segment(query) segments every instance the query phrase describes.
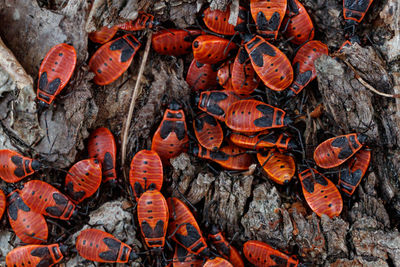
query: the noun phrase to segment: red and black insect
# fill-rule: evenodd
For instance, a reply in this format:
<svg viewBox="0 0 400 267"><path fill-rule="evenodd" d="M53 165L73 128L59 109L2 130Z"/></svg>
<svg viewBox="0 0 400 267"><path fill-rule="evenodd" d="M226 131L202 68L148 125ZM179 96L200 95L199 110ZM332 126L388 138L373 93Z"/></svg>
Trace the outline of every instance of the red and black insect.
<svg viewBox="0 0 400 267"><path fill-rule="evenodd" d="M217 151L208 150L198 145L193 147L191 152L194 155L201 158L206 159L212 160L220 165L224 168L229 170L242 171L248 170L250 165L254 162L250 154L243 149L236 146L230 143L229 145L222 147Z"/></svg>
<svg viewBox="0 0 400 267"><path fill-rule="evenodd" d="M190 66L186 77L186 81L190 87L194 91L202 91L208 89L214 89L217 85L217 70L215 66L210 64L204 64L197 61L194 58Z"/></svg>
<svg viewBox="0 0 400 267"><path fill-rule="evenodd" d="M133 21L130 21L120 24L117 25L119 29L127 31L138 31L146 29L150 29L159 25L159 21L155 20L153 15L140 11L139 10L137 19Z"/></svg>
<svg viewBox="0 0 400 267"><path fill-rule="evenodd" d="M248 261L258 267L273 266L292 267L296 267L299 263L298 259L294 256L290 256L277 250L273 248L269 245L260 241L250 240L245 243L243 249L244 254Z"/></svg>
<svg viewBox="0 0 400 267"><path fill-rule="evenodd" d="M159 191L151 189L142 194L137 204L137 214L140 227L143 238L144 237L146 244L149 248L163 248L165 243L165 238L167 231L169 216L169 214L167 202L163 196Z"/></svg>
<svg viewBox="0 0 400 267"><path fill-rule="evenodd" d="M43 60L39 69L39 77L38 82L37 97L39 101L39 105L44 106L50 105L61 91L66 85L70 79L74 71L76 65L77 57L76 52L73 46L63 43L52 47Z"/></svg>
<svg viewBox="0 0 400 267"><path fill-rule="evenodd" d="M276 150L270 150L269 152L263 151L257 153L257 158L260 164L267 175L270 179L277 183L282 185L284 184L288 184L294 175L296 171L296 167L294 158L292 156L281 153Z"/></svg>
<svg viewBox="0 0 400 267"><path fill-rule="evenodd" d="M194 29L195 30L173 29L167 29L156 32L152 37L152 46L155 51L159 54L165 55L180 56L189 53L191 50L193 40L198 36L202 34L202 31Z"/></svg>
<svg viewBox="0 0 400 267"><path fill-rule="evenodd" d="M239 12L236 24L236 26L229 23L230 11L230 4L225 11L218 10L218 9L212 11L210 7L205 10L202 16L205 24L210 30L219 34L226 35L233 35L237 32L242 32L246 31L247 27L246 22L247 24L247 16L246 9L242 7L239 7Z"/></svg>
<svg viewBox="0 0 400 267"><path fill-rule="evenodd" d="M367 138L366 136L362 134L353 133L351 134L343 135L331 138L325 141L318 145L314 152L314 159L317 165L322 168L332 168L336 167L340 165L346 161L358 151L360 150L365 143Z"/></svg>
<svg viewBox="0 0 400 267"><path fill-rule="evenodd" d="M293 96L299 94L304 87L308 85L311 81L315 79L317 75L314 64L315 60L319 58L322 55L328 55L329 51L327 46L321 42L314 40L315 41L310 41L303 45L297 52L292 64L294 72L294 78L293 82L290 87L289 96Z"/></svg>
<svg viewBox="0 0 400 267"><path fill-rule="evenodd" d="M88 147L88 153L90 158L95 158L99 160L101 164L102 168L103 182L117 183L116 169L116 154L117 152L115 140L113 135L106 127L101 127L92 132L89 138Z"/></svg>
<svg viewBox="0 0 400 267"><path fill-rule="evenodd" d="M282 53L279 49L268 42L264 39L259 36L256 36L248 42L245 43L246 50L249 55L252 64L255 71L266 86L272 90L277 91L281 91L285 89L292 83L293 79L293 70L289 60L284 53Z"/></svg>
<svg viewBox="0 0 400 267"><path fill-rule="evenodd" d="M234 132L229 135L229 140L233 143L240 147L256 150L264 148L275 148L280 151L297 150L298 146L294 139L292 139L289 135L285 133L281 133L274 131L265 130L259 133L253 134L238 133Z"/></svg>
<svg viewBox="0 0 400 267"><path fill-rule="evenodd" d="M218 70L217 75L217 82L226 90L231 91L233 90L232 85L232 69L233 65L230 61L226 61Z"/></svg>
<svg viewBox="0 0 400 267"><path fill-rule="evenodd" d="M92 158L77 162L70 168L67 175L65 179L65 184L66 192L70 198L72 202L76 204L80 203L85 199L90 197L98 190L101 184L102 178L101 165L98 159Z"/></svg>
<svg viewBox="0 0 400 267"><path fill-rule="evenodd" d="M23 156L17 152L12 150L5 149L0 151L0 178L4 180L5 182L10 183L15 183L32 174L39 170L41 168L41 164L36 160Z"/></svg>
<svg viewBox="0 0 400 267"><path fill-rule="evenodd" d="M88 229L81 231L76 240L76 248L80 256L88 260L99 262L108 263L126 263L131 260L138 258L135 252L131 247L124 243L119 240L112 235L103 231L95 229Z"/></svg>
<svg viewBox="0 0 400 267"><path fill-rule="evenodd" d="M289 39L290 37L290 42L295 44L300 45L306 42L306 41L313 40L314 36L314 28L313 23L309 15L303 5L297 0L288 0L288 7L286 11L286 16L282 24L287 26L286 30L284 33L285 37Z"/></svg>
<svg viewBox="0 0 400 267"><path fill-rule="evenodd" d="M116 39L106 43L103 45L94 53L89 62L90 70L96 74L93 80L97 85L106 85L111 83L117 79L127 70L130 65L132 61L134 56L140 47L141 45L135 37L131 34L128 34Z"/></svg>
<svg viewBox="0 0 400 267"><path fill-rule="evenodd" d="M268 40L277 38L278 31L286 12L287 4L287 0L268 1L262 0L250 0L250 8L252 16L257 26L258 33L262 36Z"/></svg>
<svg viewBox="0 0 400 267"><path fill-rule="evenodd" d="M222 128L219 122L215 118L210 115L206 113L202 113L197 116L193 122L193 126L195 133L196 138L201 145L207 149L215 151L220 147L223 141L224 136Z"/></svg>
<svg viewBox="0 0 400 267"><path fill-rule="evenodd" d="M280 128L288 125L292 121L286 116L286 112L281 109L272 106L260 101L254 100L242 100L234 103L230 105L226 114L225 118L225 122L228 127L233 130L237 132L243 132L248 133L257 132L273 128Z"/></svg>
<svg viewBox="0 0 400 267"><path fill-rule="evenodd" d="M63 245L55 244L51 244L49 245L28 245L16 248L12 250L7 254L6 259L6 265L10 267L24 267L28 266L45 267L49 267L53 266L58 263L63 259L67 249L67 247Z"/></svg>
<svg viewBox="0 0 400 267"><path fill-rule="evenodd" d="M341 195L339 191L335 185L328 179L314 169L311 168L306 170L299 174L299 178L301 182L302 186L303 192L305 199L312 210L319 216L325 214L331 218L337 216L341 213L343 207L343 203Z"/></svg>
<svg viewBox="0 0 400 267"><path fill-rule="evenodd" d="M231 91L224 90L220 91L216 90L214 91L209 91L201 92L200 96L196 98L196 102L199 109L209 114L219 120L225 121L225 116L228 109L231 105L240 100L249 96L240 96Z"/></svg>
<svg viewBox="0 0 400 267"><path fill-rule="evenodd" d="M197 255L208 255L209 251L207 244L197 223L193 215L187 206L180 200L172 197L167 200L169 212L170 220L168 230L169 235L173 234L172 239L186 249L189 253Z"/></svg>
<svg viewBox="0 0 400 267"><path fill-rule="evenodd" d="M257 75L249 58L248 54L244 48L240 48L238 53L232 66L232 87L235 93L240 94L249 94L253 93L258 86L260 81L260 79Z"/></svg>
<svg viewBox="0 0 400 267"><path fill-rule="evenodd" d="M348 162L345 166L343 166L339 173L339 179L338 184L340 188L343 192L349 196L353 194L355 190L360 183L362 178L365 174L368 169L371 157L371 151L367 148L358 151Z"/></svg>
<svg viewBox="0 0 400 267"><path fill-rule="evenodd" d="M16 235L20 238L22 242L29 244L38 244L47 242L48 234L48 227L45 219L43 215L36 212L32 210L27 206L17 190L15 190L8 195L8 207L7 212L10 224Z"/></svg>
<svg viewBox="0 0 400 267"><path fill-rule="evenodd" d="M130 183L137 202L140 196L146 191L150 188L154 188L160 192L162 187L163 181L163 169L162 162L159 156L155 151L151 150L140 150L133 158L130 166L129 179Z"/></svg>
<svg viewBox="0 0 400 267"><path fill-rule="evenodd" d="M223 258L219 257L214 257L216 258L211 258L207 260L203 266L204 267L235 267L230 262Z"/></svg>
<svg viewBox="0 0 400 267"><path fill-rule="evenodd" d="M176 157L183 152L186 147L189 140L187 134L187 128L185 120L185 115L179 104L173 101L165 112L163 119L160 125L153 136L151 149L157 152L160 157L166 165L168 159Z"/></svg>
<svg viewBox="0 0 400 267"><path fill-rule="evenodd" d="M7 205L6 197L3 191L3 190L0 189L0 219L1 219L3 215Z"/></svg>
<svg viewBox="0 0 400 267"><path fill-rule="evenodd" d="M374 0L343 0L343 15L345 20L348 25L356 25L362 21L366 13L373 1Z"/></svg>
<svg viewBox="0 0 400 267"><path fill-rule="evenodd" d="M192 46L194 59L199 62L205 64L214 64L222 61L226 59L231 51L237 48L236 44L227 39L212 35L200 35L193 41Z"/></svg>
<svg viewBox="0 0 400 267"><path fill-rule="evenodd" d="M110 28L111 27L104 26L98 31L92 32L88 34L89 39L93 42L102 44L106 43L112 39L114 37L118 30L118 26L114 26Z"/></svg>
<svg viewBox="0 0 400 267"><path fill-rule="evenodd" d="M21 198L23 199L27 206L31 208L34 211L43 215L64 220L69 220L74 213L75 209L75 205L63 194L58 190L49 184L40 180L32 180L26 183L20 191Z"/></svg>
<svg viewBox="0 0 400 267"><path fill-rule="evenodd" d="M238 267L244 267L244 263L242 258L240 254L225 238L220 230L214 225L212 225L208 238L215 247L220 255L229 261L233 266Z"/></svg>
<svg viewBox="0 0 400 267"><path fill-rule="evenodd" d="M173 261L173 267L202 267L203 265L204 260L201 258L193 254L189 254L189 252L179 244L176 244L174 256Z"/></svg>

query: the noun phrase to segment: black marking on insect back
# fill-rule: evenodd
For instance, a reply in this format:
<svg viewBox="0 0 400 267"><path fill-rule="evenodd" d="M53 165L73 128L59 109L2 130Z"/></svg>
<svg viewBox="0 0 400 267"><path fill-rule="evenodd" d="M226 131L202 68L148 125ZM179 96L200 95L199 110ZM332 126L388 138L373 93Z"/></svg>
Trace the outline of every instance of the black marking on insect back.
<svg viewBox="0 0 400 267"><path fill-rule="evenodd" d="M221 151L210 151L210 158L214 160L225 161L227 161L230 157L229 155Z"/></svg>
<svg viewBox="0 0 400 267"><path fill-rule="evenodd" d="M50 101L50 97L47 96L39 92L39 97L37 98L42 99L48 102Z"/></svg>
<svg viewBox="0 0 400 267"><path fill-rule="evenodd" d="M309 70L308 71L298 74L295 79L295 82L299 84L304 86L305 85L309 82L312 75L312 72L313 71Z"/></svg>
<svg viewBox="0 0 400 267"><path fill-rule="evenodd" d="M189 252L183 247L179 244L177 244L177 254L179 262L184 262L186 259Z"/></svg>
<svg viewBox="0 0 400 267"><path fill-rule="evenodd" d="M226 93L222 92L214 92L210 93L209 97L209 101L212 102L217 103L228 98L228 95Z"/></svg>
<svg viewBox="0 0 400 267"><path fill-rule="evenodd" d="M115 40L110 46L110 50L114 51L116 50L120 50L125 47L129 45L126 40L125 40L121 38L122 39Z"/></svg>
<svg viewBox="0 0 400 267"><path fill-rule="evenodd" d="M47 207L45 210L48 214L54 216L59 217L61 216L63 212L64 211L60 209L60 208L56 206L51 206L53 207Z"/></svg>
<svg viewBox="0 0 400 267"><path fill-rule="evenodd" d="M103 239L104 245L105 243L110 250L100 253L99 252L99 257L104 260L111 261L116 261L117 259L118 253L120 249L122 243L114 239L106 237L106 238Z"/></svg>
<svg viewBox="0 0 400 267"><path fill-rule="evenodd" d="M195 130L199 132L201 132L204 127L204 122L203 118L196 118L195 121Z"/></svg>
<svg viewBox="0 0 400 267"><path fill-rule="evenodd" d="M272 46L271 46L266 42L264 42L261 44L252 51L250 52L250 56L252 59L255 65L259 67L263 67L264 65L264 60L263 56L266 55L267 55L271 57L275 57L276 55L276 53Z"/></svg>
<svg viewBox="0 0 400 267"><path fill-rule="evenodd" d="M33 171L30 167L30 162L32 161L28 160L24 160L25 170L28 172L33 172Z"/></svg>
<svg viewBox="0 0 400 267"><path fill-rule="evenodd" d="M242 48L243 49L240 49L238 57L238 61L240 64L244 64L245 62L249 57L249 56L246 50Z"/></svg>
<svg viewBox="0 0 400 267"><path fill-rule="evenodd" d="M85 191L82 190L82 191L75 192L73 186L74 188L72 181L70 181L66 186L66 191L67 193L73 200L78 201L84 197L85 195Z"/></svg>
<svg viewBox="0 0 400 267"><path fill-rule="evenodd" d="M24 203L22 199L16 191L12 196L9 197L9 201L10 203L8 209L8 213L12 220L16 221L18 218L18 210L23 210L21 211L29 212L31 209Z"/></svg>
<svg viewBox="0 0 400 267"><path fill-rule="evenodd" d="M257 15L257 26L258 30L263 31L277 31L281 20L280 15L278 12L274 12L269 21L266 18L263 12L260 11Z"/></svg>
<svg viewBox="0 0 400 267"><path fill-rule="evenodd" d="M230 255L230 248L224 243L220 242L218 243L214 243L214 245L217 249L217 251L225 256L229 257Z"/></svg>
<svg viewBox="0 0 400 267"><path fill-rule="evenodd" d="M344 0L344 7L351 10L361 12L365 12L369 5L369 2L372 0Z"/></svg>
<svg viewBox="0 0 400 267"><path fill-rule="evenodd" d="M212 104L212 105L207 106L207 112L208 112L214 115L220 116L225 115L225 111L217 105L216 104Z"/></svg>
<svg viewBox="0 0 400 267"><path fill-rule="evenodd" d="M129 35L128 34L127 38L134 47L138 47L140 44L135 38Z"/></svg>
<svg viewBox="0 0 400 267"><path fill-rule="evenodd" d="M266 142L276 144L277 140L278 140L278 136L275 134L262 134L258 136L258 139Z"/></svg>
<svg viewBox="0 0 400 267"><path fill-rule="evenodd" d="M306 178L302 180L303 187L307 192L312 193L314 192L314 182L311 176Z"/></svg>
<svg viewBox="0 0 400 267"><path fill-rule="evenodd" d="M39 88L40 90L44 90L47 86L48 82L47 76L47 72L43 72L39 79Z"/></svg>
<svg viewBox="0 0 400 267"><path fill-rule="evenodd" d="M63 206L67 205L68 201L68 199L63 195L59 193L55 192L54 194L53 192L53 198L56 204L59 205L63 205Z"/></svg>
<svg viewBox="0 0 400 267"><path fill-rule="evenodd" d="M215 118L210 115L206 115L201 118L201 119L208 124L215 127L216 125L217 127L217 122Z"/></svg>
<svg viewBox="0 0 400 267"><path fill-rule="evenodd" d="M257 44L263 40L259 37L256 37L252 42L251 40L248 44L247 42L247 48L250 50L251 49Z"/></svg>
<svg viewBox="0 0 400 267"><path fill-rule="evenodd" d="M195 247L194 246L191 250L194 252L197 252L198 251L202 248L205 247L205 243L204 245L203 242L198 243Z"/></svg>
<svg viewBox="0 0 400 267"><path fill-rule="evenodd" d="M283 258L273 254L270 254L269 257L277 264L275 265L270 265L273 266L287 266L287 259Z"/></svg>
<svg viewBox="0 0 400 267"><path fill-rule="evenodd" d="M26 174L23 165L23 158L19 156L12 156L11 159L11 161L15 164L17 168L14 170L14 174L18 177L21 178L25 176Z"/></svg>
<svg viewBox="0 0 400 267"><path fill-rule="evenodd" d="M174 123L176 124L174 131L176 133L178 140L183 140L186 135L185 127L185 123L182 121L178 121Z"/></svg>
<svg viewBox="0 0 400 267"><path fill-rule="evenodd" d="M328 182L325 177L324 177L320 174L319 173L315 173L315 181L319 184L324 185L322 186L327 186L328 184Z"/></svg>
<svg viewBox="0 0 400 267"><path fill-rule="evenodd" d="M269 127L273 125L273 122L274 108L271 107L266 105L258 105L257 104L256 109L263 113L263 117L261 117L257 119L253 122L255 126L260 127Z"/></svg>
<svg viewBox="0 0 400 267"><path fill-rule="evenodd" d="M134 187L134 189L136 197L140 198L139 197L144 193L144 190L142 186L139 182L135 182Z"/></svg>
<svg viewBox="0 0 400 267"><path fill-rule="evenodd" d="M351 172L347 167L346 169L341 171L340 174L340 179L341 181L351 185L354 186L355 186L358 184L362 177L362 170L360 169L355 170L357 171Z"/></svg>
<svg viewBox="0 0 400 267"><path fill-rule="evenodd" d="M72 212L74 209L74 205L71 203L70 203L67 208L67 210L63 217L64 218L66 219L70 217Z"/></svg>
<svg viewBox="0 0 400 267"><path fill-rule="evenodd" d="M276 112L276 119L275 124L280 126L281 125L283 124L283 119L284 115L283 111L282 111L278 109Z"/></svg>
<svg viewBox="0 0 400 267"><path fill-rule="evenodd" d="M190 247L192 245L198 240L202 237L201 236L195 227L189 223L186 223L186 229L187 235L185 236L178 233L175 234L175 236L176 240L180 243L186 248Z"/></svg>
<svg viewBox="0 0 400 267"><path fill-rule="evenodd" d="M162 122L162 125L160 131L160 136L162 139L166 139L173 130L175 122L166 120Z"/></svg>
<svg viewBox="0 0 400 267"><path fill-rule="evenodd" d="M39 257L42 258L48 256L50 256L50 250L46 247L38 247L40 248L36 248L32 250L30 254L35 257Z"/></svg>
<svg viewBox="0 0 400 267"><path fill-rule="evenodd" d="M121 56L120 58L121 62L126 62L131 59L131 58L135 52L135 49L130 46L127 47L122 50Z"/></svg>
<svg viewBox="0 0 400 267"><path fill-rule="evenodd" d="M293 16L298 15L299 11L299 7L296 4L294 0L288 0L288 3L287 8L289 9L290 13L294 13L293 14L289 14Z"/></svg>
<svg viewBox="0 0 400 267"><path fill-rule="evenodd" d="M103 170L109 170L114 169L113 157L112 156L110 152L106 152L104 156L103 166Z"/></svg>
<svg viewBox="0 0 400 267"><path fill-rule="evenodd" d="M141 227L145 237L148 238L161 238L165 235L164 231L163 226L164 228L164 223L162 220L158 220L160 221L157 221L156 225L153 230L152 228L148 222L144 221L142 222Z"/></svg>
<svg viewBox="0 0 400 267"><path fill-rule="evenodd" d="M342 160L342 159L346 159L352 155L353 154L353 150L351 148L348 140L344 135L343 137L339 137L334 139L331 144L332 144L333 147L337 147L341 149L338 155L338 158Z"/></svg>
<svg viewBox="0 0 400 267"><path fill-rule="evenodd" d="M349 138L351 144L354 149L358 149L360 147L356 140L356 139L354 135L350 135Z"/></svg>
<svg viewBox="0 0 400 267"><path fill-rule="evenodd" d="M50 266L54 264L53 260L50 258L45 258L47 259L43 259L34 267L46 267Z"/></svg>
<svg viewBox="0 0 400 267"><path fill-rule="evenodd" d="M52 82L51 81L48 87L43 90L45 92L51 95L54 95L60 86L61 82L61 79L59 78L54 79Z"/></svg>

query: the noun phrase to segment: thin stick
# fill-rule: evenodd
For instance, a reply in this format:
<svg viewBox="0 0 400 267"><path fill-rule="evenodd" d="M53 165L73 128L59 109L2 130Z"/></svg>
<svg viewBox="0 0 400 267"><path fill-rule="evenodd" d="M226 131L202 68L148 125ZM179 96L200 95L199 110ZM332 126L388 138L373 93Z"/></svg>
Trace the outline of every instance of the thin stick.
<svg viewBox="0 0 400 267"><path fill-rule="evenodd" d="M139 71L134 89L132 93L132 96L130 105L127 118L125 123L122 141L121 164L122 169L123 167L123 172L125 179L127 176L124 166L126 158L127 142L130 125L132 118L134 108L136 104L136 101L139 95L140 91L141 78L142 78L145 67L149 53L151 41L152 39L152 33L150 30L148 33L146 46L141 65Z"/></svg>

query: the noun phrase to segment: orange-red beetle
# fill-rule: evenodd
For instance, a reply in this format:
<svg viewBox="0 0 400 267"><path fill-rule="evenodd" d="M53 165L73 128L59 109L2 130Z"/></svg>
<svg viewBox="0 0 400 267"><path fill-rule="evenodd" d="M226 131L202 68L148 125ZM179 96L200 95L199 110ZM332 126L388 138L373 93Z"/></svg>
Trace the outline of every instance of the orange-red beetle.
<svg viewBox="0 0 400 267"><path fill-rule="evenodd" d="M266 86L272 90L277 91L281 91L285 89L292 83L293 79L293 70L289 60L284 53L282 53L279 49L268 42L264 39L259 36L255 36L253 39L245 43L245 47L250 57L250 59L255 71Z"/></svg>
<svg viewBox="0 0 400 267"><path fill-rule="evenodd" d="M20 194L26 205L36 212L50 217L57 218L63 220L69 220L74 213L75 209L75 205L63 194L58 190L49 184L40 180L32 180L24 184L23 189L20 190Z"/></svg>
<svg viewBox="0 0 400 267"><path fill-rule="evenodd" d="M40 169L41 165L38 161L24 156L13 150L4 149L0 151L0 178L4 180L5 182L10 183L15 183L32 174Z"/></svg>
<svg viewBox="0 0 400 267"><path fill-rule="evenodd" d="M233 130L237 132L243 132L248 133L257 132L273 128L279 128L283 127L287 125L291 122L290 118L286 116L286 112L281 109L272 106L260 101L256 100L242 100L234 103L230 105L226 114L225 118L225 122L228 127Z"/></svg>
<svg viewBox="0 0 400 267"><path fill-rule="evenodd" d="M299 174L299 178L301 182L304 196L308 204L313 211L319 216L325 214L331 218L337 216L341 213L343 207L343 203L341 195L339 191L335 185L328 179L322 175L314 169L308 169Z"/></svg>
<svg viewBox="0 0 400 267"><path fill-rule="evenodd" d="M298 266L299 262L295 256L289 256L273 248L267 244L260 241L250 240L245 243L243 247L243 251L246 258L253 264L258 267L272 266L293 267Z"/></svg>
<svg viewBox="0 0 400 267"><path fill-rule="evenodd" d="M362 148L366 141L366 136L362 134L353 133L351 134L343 135L331 138L325 141L318 145L314 152L314 159L317 165L322 168L332 168L336 167L340 165L346 161L358 151Z"/></svg>
<svg viewBox="0 0 400 267"><path fill-rule="evenodd" d="M236 44L227 39L211 35L201 35L196 38L192 43L193 55L196 60L201 63L208 64L214 64L224 60L229 56L229 52L237 48Z"/></svg>
<svg viewBox="0 0 400 267"><path fill-rule="evenodd" d="M298 45L305 43L306 41L313 40L314 36L314 27L311 19L309 15L303 5L297 0L288 0L288 7L286 12L286 16L283 22L283 25L287 25L286 32L285 30L284 34L286 38L291 38L290 41L291 42Z"/></svg>
<svg viewBox="0 0 400 267"><path fill-rule="evenodd" d="M173 261L173 267L202 267L204 262L205 261L201 258L193 254L189 254L189 252L179 244L176 244L174 256Z"/></svg>
<svg viewBox="0 0 400 267"><path fill-rule="evenodd" d="M195 219L188 207L180 200L176 198L172 197L167 200L169 210L170 220L168 230L168 234L173 234L172 239L177 243L184 247L190 253L197 255L207 255L209 251L207 244Z"/></svg>
<svg viewBox="0 0 400 267"><path fill-rule="evenodd" d="M243 32L247 30L246 26L247 21L246 19L247 15L246 13L246 9L242 7L239 7L239 12L237 20L235 25L229 24L230 10L230 4L225 11L218 10L218 9L212 11L210 7L205 10L202 16L205 24L210 30L219 34L226 35L233 35L237 32Z"/></svg>
<svg viewBox="0 0 400 267"><path fill-rule="evenodd" d="M97 191L100 186L102 180L101 163L96 159L93 158L80 161L74 164L69 170L67 175L65 179L65 184L66 192L70 197L72 202L76 204L80 203L85 199L93 195Z"/></svg>
<svg viewBox="0 0 400 267"><path fill-rule="evenodd" d="M156 20L155 20L153 15L140 11L139 10L137 19L133 21L130 21L120 24L117 25L119 29L127 31L136 31L143 30L147 28L150 29L159 24L160 23Z"/></svg>
<svg viewBox="0 0 400 267"><path fill-rule="evenodd" d="M25 203L19 194L18 190L15 190L8 195L8 207L7 212L10 224L16 235L20 238L22 242L30 244L38 244L47 242L48 234L48 227L44 216L30 209Z"/></svg>
<svg viewBox="0 0 400 267"><path fill-rule="evenodd" d="M91 41L96 43L103 44L111 40L117 32L118 30L118 26L109 27L105 26L98 31L92 32L88 34L88 36Z"/></svg>
<svg viewBox="0 0 400 267"><path fill-rule="evenodd" d="M235 267L229 261L223 258L219 257L216 257L212 259L211 258L207 260L203 266L204 267Z"/></svg>
<svg viewBox="0 0 400 267"><path fill-rule="evenodd" d="M63 259L65 252L66 254L67 247L62 245L54 244L48 245L28 245L16 248L12 250L7 254L6 259L6 265L10 267L25 267L29 266L44 267L49 267L53 266L58 263Z"/></svg>
<svg viewBox="0 0 400 267"><path fill-rule="evenodd" d="M252 16L257 25L257 29L259 34L264 37L268 40L277 38L278 31L286 12L287 4L287 0L278 0L274 1L262 0L250 0L250 8Z"/></svg>
<svg viewBox="0 0 400 267"><path fill-rule="evenodd" d="M146 191L150 188L154 188L160 192L162 187L163 181L163 168L161 159L156 151L150 150L142 150L136 153L131 162L129 176L129 180L137 202L140 196Z"/></svg>
<svg viewBox="0 0 400 267"><path fill-rule="evenodd" d="M193 122L193 126L195 133L197 139L200 144L207 149L216 151L221 145L223 141L224 134L221 126L219 122L215 118L210 115L206 113L202 113L197 116Z"/></svg>
<svg viewBox="0 0 400 267"><path fill-rule="evenodd" d="M151 149L156 151L165 164L168 164L168 159L176 157L183 152L186 147L189 140L187 134L187 128L185 120L185 115L179 104L178 105L175 101L170 104L170 108L166 110L162 121L160 125L153 136Z"/></svg>
<svg viewBox="0 0 400 267"><path fill-rule="evenodd" d="M316 72L314 64L315 60L319 58L322 54L328 55L329 51L327 46L321 42L314 40L315 41L310 41L303 45L297 52L292 64L294 72L294 78L293 82L290 87L289 96L297 95L309 83L316 78Z"/></svg>
<svg viewBox="0 0 400 267"><path fill-rule="evenodd" d="M242 258L237 249L230 245L230 244L225 238L220 230L214 225L212 225L208 238L216 248L218 253L223 257L228 260L233 266L238 267L244 267L244 263Z"/></svg>
<svg viewBox="0 0 400 267"><path fill-rule="evenodd" d="M0 219L1 219L3 215L7 205L6 197L3 191L3 190L0 189Z"/></svg>
<svg viewBox="0 0 400 267"><path fill-rule="evenodd" d="M169 218L169 214L167 202L163 196L159 191L151 189L142 194L138 201L137 206L137 214L140 227L143 238L144 237L146 244L149 248L163 248L165 243L165 236L167 232L168 222Z"/></svg>
<svg viewBox="0 0 400 267"><path fill-rule="evenodd" d="M140 47L141 45L135 37L131 34L128 34L116 39L108 42L103 45L94 53L89 62L89 66L91 70L95 75L93 81L98 85L106 85L111 83L117 79L127 70L130 65L132 61L134 56Z"/></svg>
<svg viewBox="0 0 400 267"><path fill-rule="evenodd" d="M273 131L266 130L255 134L250 134L240 133L234 132L229 135L229 140L236 145L240 147L256 150L263 148L275 148L281 151L296 150L298 147L297 143L290 136L285 133L281 133Z"/></svg>
<svg viewBox="0 0 400 267"><path fill-rule="evenodd" d="M263 151L258 153L257 154L257 158L260 164L270 179L277 183L282 185L284 184L288 184L294 175L296 170L295 160L292 156L283 154L276 150L271 150L267 153Z"/></svg>
<svg viewBox="0 0 400 267"><path fill-rule="evenodd" d="M361 149L351 158L345 166L343 166L339 173L339 179L338 184L343 192L348 195L351 196L354 192L357 187L360 183L362 178L365 174L368 169L371 157L371 151L368 149Z"/></svg>
<svg viewBox="0 0 400 267"><path fill-rule="evenodd" d="M256 88L258 87L260 80L256 73L250 60L248 54L244 48L240 48L238 53L232 66L232 87L234 92L238 94L249 94L253 93Z"/></svg>
<svg viewBox="0 0 400 267"><path fill-rule="evenodd" d="M128 261L136 259L138 257L135 252L131 247L124 243L119 240L112 235L103 231L95 229L87 229L80 232L76 240L76 248L80 256L88 260L106 263L127 263Z"/></svg>
<svg viewBox="0 0 400 267"><path fill-rule="evenodd" d="M91 133L88 144L88 153L90 158L95 158L99 160L101 164L102 168L103 182L108 182L117 183L116 169L116 154L117 152L115 140L113 135L108 129L104 127L100 127Z"/></svg>
<svg viewBox="0 0 400 267"><path fill-rule="evenodd" d="M231 170L241 171L248 170L249 166L254 162L250 154L246 153L246 151L230 143L229 145L222 147L217 151L208 150L200 146L193 147L191 152L196 156L204 159L208 159L213 161L217 163L226 169Z"/></svg>
<svg viewBox="0 0 400 267"><path fill-rule="evenodd" d="M225 116L228 109L232 104L245 98L249 96L240 96L236 94L232 91L223 90L221 91L215 90L213 91L207 91L203 92L196 98L196 102L199 109L209 114L219 120L225 121Z"/></svg>
<svg viewBox="0 0 400 267"><path fill-rule="evenodd" d="M193 59L188 71L186 78L186 82L189 84L190 88L194 91L200 91L208 89L214 89L217 85L217 71L214 65L201 63Z"/></svg>
<svg viewBox="0 0 400 267"><path fill-rule="evenodd" d="M52 47L43 60L39 69L39 77L38 82L37 97L39 100L39 105L44 106L49 105L53 102L55 98L61 91L66 85L70 79L75 69L77 58L76 52L73 46L63 43Z"/></svg>
<svg viewBox="0 0 400 267"><path fill-rule="evenodd" d="M152 39L152 47L158 54L178 56L186 54L190 52L191 50L193 40L203 32L200 30L196 30L186 29L188 30L180 29L164 29L153 34Z"/></svg>

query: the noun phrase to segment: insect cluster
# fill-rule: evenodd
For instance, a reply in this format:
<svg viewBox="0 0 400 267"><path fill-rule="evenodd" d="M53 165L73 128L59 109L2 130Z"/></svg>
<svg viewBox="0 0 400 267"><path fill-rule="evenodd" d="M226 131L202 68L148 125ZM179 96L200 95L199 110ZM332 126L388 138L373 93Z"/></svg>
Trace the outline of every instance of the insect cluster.
<svg viewBox="0 0 400 267"><path fill-rule="evenodd" d="M165 198L162 192L165 171L171 159L186 151L200 158L210 160L230 171L248 171L256 158L265 174L277 184L288 185L297 171L305 200L317 215L339 216L343 206L342 196L335 184L311 166L310 160L304 158L305 151L300 131L296 127L296 117L279 107L269 104L260 88L277 92L287 98L296 97L316 76L314 61L322 55L328 55L328 46L314 39L314 26L303 5L298 0L261 1L251 0L249 6L240 7L236 25L229 25L230 7L225 11L206 9L202 12L202 20L207 29L158 29L159 23L152 15L141 12L136 20L89 34L90 41L102 44L89 60L89 67L95 75L93 82L98 85L107 85L119 78L129 67L142 44L132 33L145 29L156 29L151 41L154 51L162 55L180 56L193 52L193 59L187 71L186 80L192 90L195 106L200 112L190 117L194 123L188 128L182 103L171 101L158 128L153 135L151 150L141 150L135 154L131 162L129 176L130 194L136 202L136 216L147 251L141 252L103 231L91 228L81 231L72 247L57 243L46 245L49 235L46 217L73 222L82 202L90 198L95 200L102 184L109 186L118 184L116 162L117 149L113 134L102 126L91 133L88 144L88 158L75 163L67 172L63 192L51 185L40 180L31 180L18 187L14 186L5 194L0 189L0 216L6 211L12 229L25 245L8 252L6 259L7 266L54 266L75 249L86 260L109 263L125 263L139 258L141 253L156 255L158 266L246 266L240 252L228 242L216 226L208 227L208 243L190 208L177 197ZM314 163L324 169L337 168L338 185L344 194L351 196L369 167L371 152L365 145L365 135L355 133L331 138L320 144L314 151ZM40 66L37 93L40 107L47 108L70 80L76 65L76 51L69 44L60 44L50 50ZM12 185L48 166L39 160L31 159L11 150L0 150L0 178ZM243 245L243 253L248 261L257 266L296 266L300 264L296 257L287 255L259 241L250 240ZM353 27L361 21L372 1L364 1L360 7L357 1L345 0L343 13L349 27ZM279 32L297 48L292 61L276 46ZM169 239L176 243L172 260L163 250L173 251ZM113 40L118 31L131 32Z"/></svg>

